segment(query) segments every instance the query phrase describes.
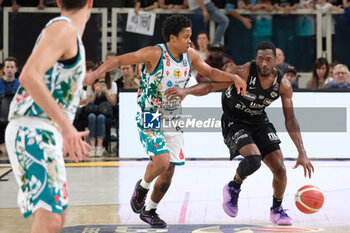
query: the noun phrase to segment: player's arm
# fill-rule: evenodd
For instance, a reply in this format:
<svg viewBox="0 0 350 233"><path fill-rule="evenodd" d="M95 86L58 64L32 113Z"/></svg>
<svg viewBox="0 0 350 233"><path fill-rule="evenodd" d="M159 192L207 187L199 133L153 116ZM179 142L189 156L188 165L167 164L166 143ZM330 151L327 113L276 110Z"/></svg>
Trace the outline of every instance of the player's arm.
<svg viewBox="0 0 350 233"><path fill-rule="evenodd" d="M203 78L203 80L197 84L193 86L185 88L170 88L165 91L165 96L170 100L176 97L181 101L188 95L201 96L207 95L208 93L223 89L228 87L232 85L234 83L232 82L225 82L215 83L205 78Z"/></svg>
<svg viewBox="0 0 350 233"><path fill-rule="evenodd" d="M300 128L294 113L292 98L293 91L290 83L287 78L283 78L281 82L280 91L281 99L282 101L283 111L285 118L285 126L299 153L296 164L293 168L297 168L300 164L304 169L304 176L311 178L311 173L314 172L314 168L307 156L303 143L302 137L300 132Z"/></svg>
<svg viewBox="0 0 350 233"><path fill-rule="evenodd" d="M161 56L161 49L157 46L149 46L151 47L146 47L134 52L128 53L118 56L112 56L94 71L87 74L84 81L84 85L91 85L97 78L104 77L105 73L109 72L115 69L120 66L130 65L134 64L145 63L146 68L154 69L157 65Z"/></svg>
<svg viewBox="0 0 350 233"><path fill-rule="evenodd" d="M245 95L246 93L246 81L242 79L239 75L240 74L238 69L233 72L235 73L230 73L219 70L220 69L213 68L203 61L199 56L193 49L189 49L188 53L189 53L191 64L193 68L199 72L202 76L207 78L214 82L230 82L228 83L234 82L238 94Z"/></svg>
<svg viewBox="0 0 350 233"><path fill-rule="evenodd" d="M66 152L70 154L71 158L76 161L85 159L85 155L89 155L89 145L81 140L81 137L88 135L88 131L79 134L70 122L64 112L53 98L43 79L44 74L55 64L57 60L62 60L74 57L78 53L77 37L75 36L77 32L73 25L64 21L55 23L44 30L39 42L33 50L24 67L19 78L20 83L27 91L38 105L58 126L62 134L64 141L64 153Z"/></svg>

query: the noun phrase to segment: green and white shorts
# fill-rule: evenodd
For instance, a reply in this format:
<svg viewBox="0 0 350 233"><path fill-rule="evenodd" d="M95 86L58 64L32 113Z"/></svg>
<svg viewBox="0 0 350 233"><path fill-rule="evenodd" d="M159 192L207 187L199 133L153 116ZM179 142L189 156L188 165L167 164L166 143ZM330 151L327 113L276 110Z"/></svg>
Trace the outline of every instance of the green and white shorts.
<svg viewBox="0 0 350 233"><path fill-rule="evenodd" d="M140 138L142 144L145 149L148 156L155 156L164 153L169 153L170 157L170 164L179 165L185 165L185 158L183 152L183 144L184 146L183 137L183 133L179 131L177 132L164 132L160 130L145 130L138 127Z"/></svg>
<svg viewBox="0 0 350 233"><path fill-rule="evenodd" d="M61 214L63 210L67 208L68 202L66 171L63 156L63 140L61 135L57 128L44 119L29 117L22 117L11 120L6 129L5 137L6 139L6 145L14 175L19 186L18 197L18 204L23 215L27 217L34 213L38 209L42 208L48 211Z"/></svg>

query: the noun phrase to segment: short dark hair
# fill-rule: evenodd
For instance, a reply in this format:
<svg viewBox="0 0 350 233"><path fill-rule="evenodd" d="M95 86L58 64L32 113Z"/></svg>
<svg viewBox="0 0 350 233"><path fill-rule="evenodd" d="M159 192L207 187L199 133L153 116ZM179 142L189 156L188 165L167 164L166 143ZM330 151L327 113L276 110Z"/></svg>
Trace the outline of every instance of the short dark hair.
<svg viewBox="0 0 350 233"><path fill-rule="evenodd" d="M164 22L163 21L162 33L163 37L166 42L169 42L170 38L170 35L173 35L178 36L179 32L183 30L183 28L190 27L192 27L192 23L190 19L183 15L173 15L171 16L166 18Z"/></svg>
<svg viewBox="0 0 350 233"><path fill-rule="evenodd" d="M60 0L60 4L61 2L62 9L69 10L81 9L82 8L87 4L88 0Z"/></svg>
<svg viewBox="0 0 350 233"><path fill-rule="evenodd" d="M5 66L6 61L10 61L9 62L13 61L15 64L17 68L17 59L14 57L6 57L8 58L4 59L4 63L3 63Z"/></svg>
<svg viewBox="0 0 350 233"><path fill-rule="evenodd" d="M259 50L265 50L270 49L272 50L275 57L276 57L276 47L272 42L266 41L262 41L264 42L259 43L256 48L256 56Z"/></svg>

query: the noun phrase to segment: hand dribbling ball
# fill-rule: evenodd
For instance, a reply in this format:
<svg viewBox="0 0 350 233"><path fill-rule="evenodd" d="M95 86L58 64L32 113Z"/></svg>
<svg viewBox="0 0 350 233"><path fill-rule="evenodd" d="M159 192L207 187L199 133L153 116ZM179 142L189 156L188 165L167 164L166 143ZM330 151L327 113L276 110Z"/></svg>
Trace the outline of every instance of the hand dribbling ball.
<svg viewBox="0 0 350 233"><path fill-rule="evenodd" d="M298 209L302 212L306 214L311 214L315 213L321 209L323 205L324 201L324 197L323 194L319 188L315 186L311 185L305 185L299 189L295 195L295 203Z"/></svg>

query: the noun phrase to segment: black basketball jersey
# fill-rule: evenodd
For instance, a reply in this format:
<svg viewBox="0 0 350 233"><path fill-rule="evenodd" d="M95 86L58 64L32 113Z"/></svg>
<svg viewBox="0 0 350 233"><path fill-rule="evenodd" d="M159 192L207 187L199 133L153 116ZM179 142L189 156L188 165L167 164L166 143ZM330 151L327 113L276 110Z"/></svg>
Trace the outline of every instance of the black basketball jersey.
<svg viewBox="0 0 350 233"><path fill-rule="evenodd" d="M269 106L273 101L279 98L279 91L280 83L283 77L282 72L278 69L277 75L272 85L268 89L263 89L259 80L257 66L255 61L251 61L250 72L247 82L246 96L238 95L234 84L222 92L222 103L223 113L222 120L226 121L241 122L251 124L256 124L269 120L265 111L265 107Z"/></svg>

